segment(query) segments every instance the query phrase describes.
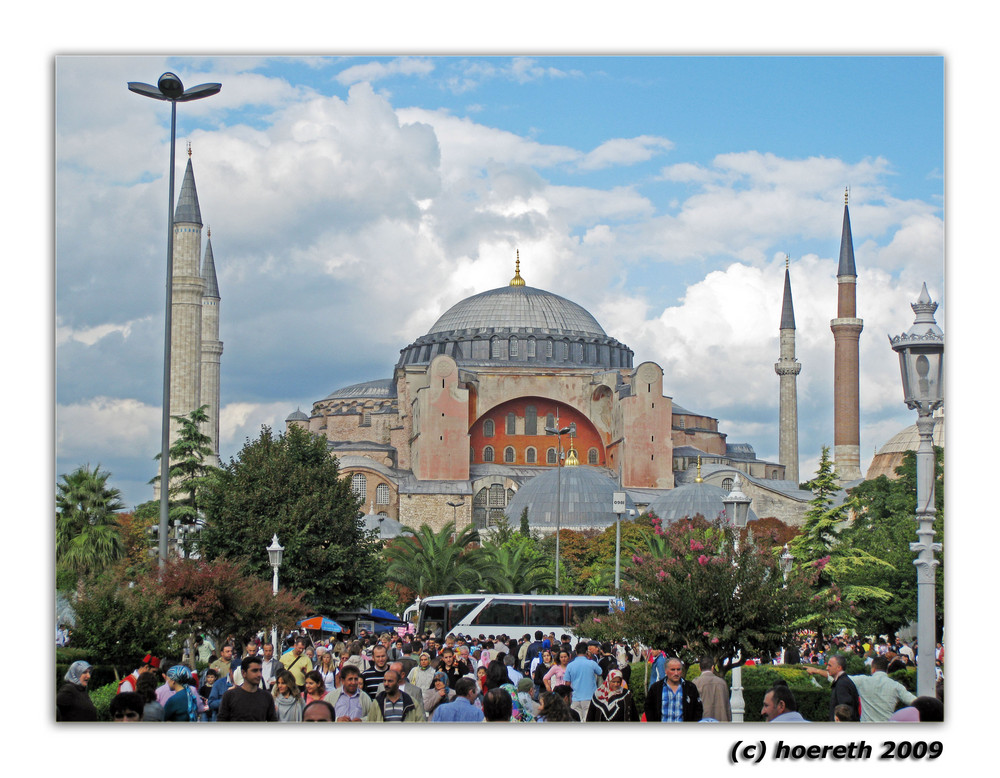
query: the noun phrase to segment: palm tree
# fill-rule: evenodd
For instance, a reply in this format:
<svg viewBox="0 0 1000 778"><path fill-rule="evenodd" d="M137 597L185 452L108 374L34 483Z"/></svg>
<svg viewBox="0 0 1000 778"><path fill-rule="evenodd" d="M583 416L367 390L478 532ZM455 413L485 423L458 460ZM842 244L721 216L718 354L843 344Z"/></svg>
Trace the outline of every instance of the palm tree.
<svg viewBox="0 0 1000 778"><path fill-rule="evenodd" d="M385 548L388 564L386 576L388 580L414 592L419 597L441 594L468 592L481 588L484 578L490 575L494 566L486 551L475 545L479 540L479 532L470 526L455 535L454 523L450 522L436 533L428 525L422 525L419 530L403 526L404 535Z"/></svg>
<svg viewBox="0 0 1000 778"><path fill-rule="evenodd" d="M63 482L57 483L56 506L56 554L57 566L77 576L100 572L125 555L125 545L115 513L123 509L120 490L108 486L109 472L101 470L99 465L91 470L89 464L78 468L70 474L61 476Z"/></svg>
<svg viewBox="0 0 1000 778"><path fill-rule="evenodd" d="M526 544L510 545L506 544L501 546L488 546L487 549L497 569L489 575L486 582L487 588L495 592L519 593L548 592L554 590L554 575L545 558Z"/></svg>

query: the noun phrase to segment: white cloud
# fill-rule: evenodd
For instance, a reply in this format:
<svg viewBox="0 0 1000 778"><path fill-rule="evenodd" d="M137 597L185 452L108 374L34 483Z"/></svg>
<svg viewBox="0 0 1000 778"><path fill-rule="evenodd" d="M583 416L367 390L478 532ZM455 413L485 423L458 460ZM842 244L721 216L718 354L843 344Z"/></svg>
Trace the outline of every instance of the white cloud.
<svg viewBox="0 0 1000 778"><path fill-rule="evenodd" d="M124 338L128 338L131 334L133 325L137 322L147 324L152 321L152 317L147 316L138 320L134 320L119 324L107 323L91 327L76 329L70 327L57 325L56 330L56 346L71 342L79 342L91 346L111 334L118 333Z"/></svg>
<svg viewBox="0 0 1000 778"><path fill-rule="evenodd" d="M581 170L596 170L618 165L630 165L648 160L660 153L671 150L674 146L673 142L666 138L645 135L632 138L615 138L604 142L583 157L577 164Z"/></svg>
<svg viewBox="0 0 1000 778"><path fill-rule="evenodd" d="M426 76L434 71L435 66L432 60L424 58L417 58L406 57L395 59L389 62L370 62L349 67L337 74L335 78L340 84L351 85L361 82L373 82L393 76L400 75L408 75Z"/></svg>
<svg viewBox="0 0 1000 778"><path fill-rule="evenodd" d="M107 462L123 456L131 456L149 462L149 471L156 469L151 459L159 448L158 442L161 428L161 411L159 407L150 406L133 399L102 396L85 401L58 405L56 409L56 447L60 459L75 462Z"/></svg>

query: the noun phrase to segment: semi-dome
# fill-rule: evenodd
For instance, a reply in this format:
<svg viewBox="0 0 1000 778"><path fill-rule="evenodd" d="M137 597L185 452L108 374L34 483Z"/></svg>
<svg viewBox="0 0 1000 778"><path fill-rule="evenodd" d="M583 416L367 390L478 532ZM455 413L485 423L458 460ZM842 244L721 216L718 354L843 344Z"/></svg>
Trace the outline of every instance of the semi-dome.
<svg viewBox="0 0 1000 778"><path fill-rule="evenodd" d="M898 433L883 446L874 457L866 475L868 481L884 475L891 479L896 479L895 469L902 464L903 458L906 451L916 451L920 441L916 424L907 427ZM934 446L941 447L945 446L945 424L944 409L939 409L934 415L934 424L932 434L932 442Z"/></svg>
<svg viewBox="0 0 1000 778"><path fill-rule="evenodd" d="M709 521L713 521L725 511L723 500L729 495L722 488L700 481L694 481L677 487L651 501L646 510L647 513L654 513L665 522L671 522L684 518L693 518L699 514ZM757 520L757 516L751 508L747 520Z"/></svg>
<svg viewBox="0 0 1000 778"><path fill-rule="evenodd" d="M427 333L402 350L398 365L427 364L438 354L447 354L463 365L486 366L505 363L573 368L581 366L599 368L632 367L633 351L608 335L592 314L576 303L551 292L525 285L518 272L510 285L486 291L460 301L445 312Z"/></svg>
<svg viewBox="0 0 1000 778"><path fill-rule="evenodd" d="M522 512L527 507L529 527L555 532L557 520L557 492L560 488L558 481L561 472L561 506L560 529L602 529L614 524L617 515L612 511L613 493L621 490L616 481L611 478L602 469L586 466L573 466L560 468L551 468L530 479L516 493L507 505L507 515L516 527ZM636 505L626 496L626 512L622 519L637 515Z"/></svg>

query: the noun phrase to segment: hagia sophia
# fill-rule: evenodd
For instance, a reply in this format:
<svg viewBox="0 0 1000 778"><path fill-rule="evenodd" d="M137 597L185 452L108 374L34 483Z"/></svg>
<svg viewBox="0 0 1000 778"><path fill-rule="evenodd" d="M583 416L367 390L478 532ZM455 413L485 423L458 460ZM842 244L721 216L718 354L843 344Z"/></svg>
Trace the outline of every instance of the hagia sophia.
<svg viewBox="0 0 1000 778"><path fill-rule="evenodd" d="M335 389L305 412L297 408L285 421L324 438L366 510L365 523L386 538L398 534L402 526L442 528L449 522L485 529L505 515L516 525L525 508L531 528L544 532L556 529L556 493L561 495L560 527L567 529L600 529L612 524L611 493L625 491L628 517L650 509L667 521L697 513L714 519L735 482L751 500L751 514L800 525L812 494L799 488L796 378L802 367L795 357L795 328L790 277L786 262L782 310L774 312L779 331L778 388L778 462L760 460L749 443L730 442L711 413L674 402L659 364L635 360L634 351L607 332L588 310L558 294L528 285L517 254L509 283L456 302L425 333L403 348L390 376ZM222 347L218 332L220 297L210 239L201 263L201 213L189 158L175 215L174 307L170 414L179 416L207 403L209 432L218 462L219 375ZM839 480L845 488L860 480L858 340L863 327L855 306L857 281L847 199L845 195L837 294L837 316L830 322L834 338L834 461ZM916 447L916 432L904 430L876 454L868 475L891 474L906 449ZM935 443L943 439L943 415L935 428Z"/></svg>

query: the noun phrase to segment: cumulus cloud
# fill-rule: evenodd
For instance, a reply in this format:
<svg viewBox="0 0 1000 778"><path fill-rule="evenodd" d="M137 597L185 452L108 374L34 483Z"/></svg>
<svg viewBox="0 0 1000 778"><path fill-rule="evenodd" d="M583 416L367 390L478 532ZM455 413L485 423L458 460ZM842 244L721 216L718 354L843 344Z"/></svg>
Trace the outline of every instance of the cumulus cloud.
<svg viewBox="0 0 1000 778"><path fill-rule="evenodd" d="M70 327L56 325L56 346L61 345L72 341L91 346L112 333L118 333L123 338L127 338L132 334L133 320L121 324L113 323L106 323L91 327L87 327L80 329L74 329ZM140 322L146 324L150 323L153 317L143 317Z"/></svg>
<svg viewBox="0 0 1000 778"><path fill-rule="evenodd" d="M389 62L371 62L351 66L339 72L334 79L340 83L348 86L361 82L373 82L397 75L410 75L424 76L428 75L434 71L435 65L430 59L405 57L395 59Z"/></svg>
<svg viewBox="0 0 1000 778"><path fill-rule="evenodd" d="M660 153L671 150L674 146L673 142L666 138L645 135L632 138L615 138L604 142L583 157L577 164L581 170L596 170L612 166L629 165L648 160Z"/></svg>

